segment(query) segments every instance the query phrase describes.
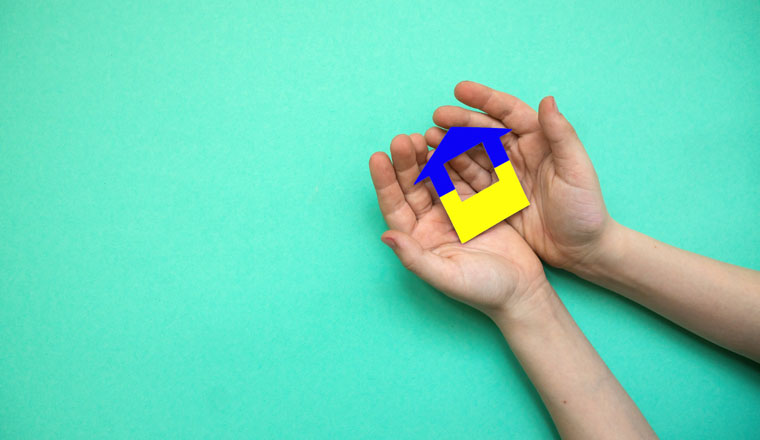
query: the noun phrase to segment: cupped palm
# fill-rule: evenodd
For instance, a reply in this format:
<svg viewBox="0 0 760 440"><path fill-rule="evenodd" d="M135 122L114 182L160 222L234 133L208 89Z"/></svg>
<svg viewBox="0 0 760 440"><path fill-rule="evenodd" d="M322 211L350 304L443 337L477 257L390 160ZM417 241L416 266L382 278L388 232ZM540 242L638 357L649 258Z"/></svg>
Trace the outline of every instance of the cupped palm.
<svg viewBox="0 0 760 440"><path fill-rule="evenodd" d="M502 222L464 244L461 243L444 209L431 186L421 183L414 186L414 181L429 156L427 145L420 134L396 136L391 144L392 163L384 153L375 153L370 160L370 169L381 210L390 230L383 234L383 240L392 247L404 265L437 288L452 297L488 313L505 308L533 290L532 286L545 280L541 263L525 241L508 223ZM448 169L459 195L466 198L476 191L456 173Z"/></svg>
<svg viewBox="0 0 760 440"><path fill-rule="evenodd" d="M584 148L571 125L557 109L553 97L543 99L538 112L515 97L473 82L464 82L457 85L454 95L464 104L480 109L483 113L454 106L442 106L435 111L433 118L438 127L431 128L425 135L427 143L434 147L438 145L445 134L445 129L454 126L475 126L501 128L512 128L511 132L502 137L502 141L531 205L506 220L528 243L537 254L551 265L566 268L578 263L589 256L612 220L605 207L596 173ZM483 148L475 148L451 161L452 168L475 190L479 191L498 180Z"/></svg>

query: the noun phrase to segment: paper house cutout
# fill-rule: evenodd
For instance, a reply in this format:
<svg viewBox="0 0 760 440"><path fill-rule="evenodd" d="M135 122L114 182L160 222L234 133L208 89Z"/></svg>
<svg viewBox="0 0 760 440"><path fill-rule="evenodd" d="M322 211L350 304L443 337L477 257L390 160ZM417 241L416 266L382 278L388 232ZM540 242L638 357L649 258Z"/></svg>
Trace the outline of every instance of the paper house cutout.
<svg viewBox="0 0 760 440"><path fill-rule="evenodd" d="M524 208L530 204L523 190L502 143L500 137L512 130L506 129L475 127L451 127L421 172L415 183L416 184L429 177L448 215L461 242L466 242ZM445 168L446 163L460 154L481 143L494 166L494 170L499 181L463 201L456 191L453 183Z"/></svg>

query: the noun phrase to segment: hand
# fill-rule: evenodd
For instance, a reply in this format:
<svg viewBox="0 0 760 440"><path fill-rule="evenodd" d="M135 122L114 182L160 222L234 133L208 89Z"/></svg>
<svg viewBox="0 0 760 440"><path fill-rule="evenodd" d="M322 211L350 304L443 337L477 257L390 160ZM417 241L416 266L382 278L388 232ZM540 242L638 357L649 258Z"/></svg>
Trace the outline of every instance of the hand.
<svg viewBox="0 0 760 440"><path fill-rule="evenodd" d="M439 127L468 126L511 128L511 132L501 138L521 183L531 203L529 207L510 217L507 221L529 244L542 259L554 266L571 270L593 259L603 239L610 234L615 223L608 214L602 196L598 179L591 162L573 127L558 110L553 97L546 97L540 103L538 113L517 98L473 82L461 82L455 88L455 97L464 104L480 109L483 113L454 106L443 106L434 111L433 120ZM453 168L474 190L479 191L498 180L482 147L459 156L450 162ZM428 144L436 148L446 133L442 128L432 127L425 135Z"/></svg>
<svg viewBox="0 0 760 440"><path fill-rule="evenodd" d="M506 222L502 222L465 244L461 243L431 185L413 184L430 154L424 138L419 134L395 136L391 144L392 164L386 154L379 152L372 155L369 164L381 211L390 229L381 236L382 241L392 248L404 266L435 287L453 298L477 308L493 318L499 312L516 307L538 292L545 292L546 280L541 262L522 237ZM466 197L476 192L457 173L448 169L457 191L461 196Z"/></svg>

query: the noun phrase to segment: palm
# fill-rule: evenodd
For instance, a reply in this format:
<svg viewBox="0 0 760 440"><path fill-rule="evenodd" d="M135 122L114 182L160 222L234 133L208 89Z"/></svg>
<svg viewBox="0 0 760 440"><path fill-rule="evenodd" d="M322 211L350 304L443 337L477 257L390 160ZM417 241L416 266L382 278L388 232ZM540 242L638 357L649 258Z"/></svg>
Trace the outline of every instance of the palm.
<svg viewBox="0 0 760 440"><path fill-rule="evenodd" d="M533 109L515 98L473 83L464 83L457 87L458 98L467 104L481 108L489 115L449 106L439 108L434 115L435 122L444 127L463 125L514 128L502 140L521 183L531 203L529 207L510 217L507 221L545 261L561 268L582 257L598 234L607 216L596 175L590 162L580 146L578 153L571 157L560 157L554 153ZM497 181L483 148L472 150L452 161L453 168L477 191ZM428 131L426 138L431 145L437 145L445 132L437 127Z"/></svg>
<svg viewBox="0 0 760 440"><path fill-rule="evenodd" d="M429 186L412 184L426 158L427 147L422 136L396 137L391 146L393 165L383 153L374 155L370 163L381 209L390 228L408 235L420 246L422 252L427 254L427 259L435 262L435 270L422 270L418 267L410 267L433 285L456 299L487 311L503 305L517 291L527 290L526 286L543 274L541 264L529 246L511 226L503 222L464 244L460 242L444 209ZM474 193L473 189L455 173L451 172L452 178L459 194L466 197Z"/></svg>
<svg viewBox="0 0 760 440"><path fill-rule="evenodd" d="M595 173L591 167L569 176L558 171L546 137L542 133L538 132L517 137L513 154L516 171L524 183L526 192L531 202L530 206L509 219L510 223L546 261L555 266L562 266L566 260L572 260L583 251L586 244L593 238L599 227L598 222L602 219L605 212Z"/></svg>

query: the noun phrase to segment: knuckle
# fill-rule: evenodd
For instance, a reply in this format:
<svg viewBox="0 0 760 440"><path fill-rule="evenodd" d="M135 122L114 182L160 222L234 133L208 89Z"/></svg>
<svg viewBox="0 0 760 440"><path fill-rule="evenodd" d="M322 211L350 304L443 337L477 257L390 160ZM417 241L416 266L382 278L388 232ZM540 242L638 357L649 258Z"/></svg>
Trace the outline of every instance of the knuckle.
<svg viewBox="0 0 760 440"><path fill-rule="evenodd" d="M407 258L408 259L402 259L401 262L404 267L408 270L412 272L416 273L416 271L417 265L415 261Z"/></svg>

